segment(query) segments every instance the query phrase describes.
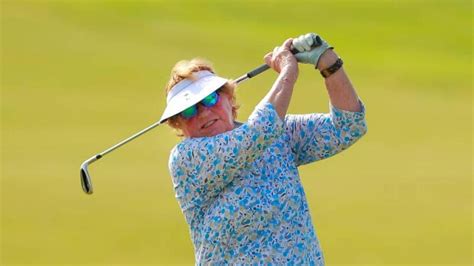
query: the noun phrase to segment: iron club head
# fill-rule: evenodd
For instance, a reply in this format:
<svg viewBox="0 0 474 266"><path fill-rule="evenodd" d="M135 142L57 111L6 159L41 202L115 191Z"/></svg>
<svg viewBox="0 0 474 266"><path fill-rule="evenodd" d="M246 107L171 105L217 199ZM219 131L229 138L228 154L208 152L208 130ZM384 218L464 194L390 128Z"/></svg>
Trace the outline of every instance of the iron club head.
<svg viewBox="0 0 474 266"><path fill-rule="evenodd" d="M103 156L99 155L97 155L83 162L80 169L81 182L83 190L86 194L91 194L93 193L93 189L90 175L88 171L88 168L89 164L101 158Z"/></svg>
<svg viewBox="0 0 474 266"><path fill-rule="evenodd" d="M88 164L83 163L81 166L80 172L81 180L82 187L84 192L88 194L92 194L93 192L93 190L90 176L88 172Z"/></svg>

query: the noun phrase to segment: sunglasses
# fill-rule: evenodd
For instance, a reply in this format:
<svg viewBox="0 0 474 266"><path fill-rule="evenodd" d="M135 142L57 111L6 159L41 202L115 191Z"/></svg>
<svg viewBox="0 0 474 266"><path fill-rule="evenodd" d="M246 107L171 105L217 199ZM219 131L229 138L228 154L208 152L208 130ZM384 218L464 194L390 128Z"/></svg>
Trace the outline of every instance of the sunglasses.
<svg viewBox="0 0 474 266"><path fill-rule="evenodd" d="M197 104L194 105L188 108L181 112L181 116L185 119L189 119L197 115L198 111L198 104L201 104L206 107L211 107L217 104L219 100L219 94L218 94L216 90L207 96Z"/></svg>

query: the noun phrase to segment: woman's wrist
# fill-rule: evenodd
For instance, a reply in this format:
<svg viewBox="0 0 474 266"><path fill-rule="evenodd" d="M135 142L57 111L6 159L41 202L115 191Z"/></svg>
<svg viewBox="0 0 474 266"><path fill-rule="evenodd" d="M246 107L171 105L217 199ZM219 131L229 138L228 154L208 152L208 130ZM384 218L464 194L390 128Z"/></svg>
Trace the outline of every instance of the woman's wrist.
<svg viewBox="0 0 474 266"><path fill-rule="evenodd" d="M338 56L333 50L334 49L327 49L321 56L317 64L317 66L316 68L321 71L322 70L326 69L331 66L337 61L339 57Z"/></svg>
<svg viewBox="0 0 474 266"><path fill-rule="evenodd" d="M286 66L281 70L280 74L285 82L288 82L295 83L298 77L299 72L297 64L296 67Z"/></svg>

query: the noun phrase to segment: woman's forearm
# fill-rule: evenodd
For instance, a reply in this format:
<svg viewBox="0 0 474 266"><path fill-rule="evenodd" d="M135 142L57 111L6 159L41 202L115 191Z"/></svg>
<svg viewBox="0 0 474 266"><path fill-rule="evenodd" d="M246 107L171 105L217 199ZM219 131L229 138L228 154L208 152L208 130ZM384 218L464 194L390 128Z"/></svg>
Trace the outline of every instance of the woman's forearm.
<svg viewBox="0 0 474 266"><path fill-rule="evenodd" d="M356 112L362 111L357 94L349 79L349 78L345 72L343 67L342 67L331 75L325 79L326 86L330 99L332 105L337 108L344 110ZM318 63L317 67L319 70L323 70L329 67L336 62L338 58L337 54L331 49L328 49L321 57Z"/></svg>
<svg viewBox="0 0 474 266"><path fill-rule="evenodd" d="M284 119L288 109L292 94L294 86L297 80L298 72L294 67L289 67L281 70L280 74L270 90L262 101L271 103L275 108L278 115L282 120Z"/></svg>
<svg viewBox="0 0 474 266"><path fill-rule="evenodd" d="M267 65L280 74L272 87L262 101L263 103L267 102L272 104L281 120L284 120L292 96L293 88L298 76L299 70L296 59L290 50L293 39L289 38L279 47L275 47L274 51L265 55L264 59Z"/></svg>

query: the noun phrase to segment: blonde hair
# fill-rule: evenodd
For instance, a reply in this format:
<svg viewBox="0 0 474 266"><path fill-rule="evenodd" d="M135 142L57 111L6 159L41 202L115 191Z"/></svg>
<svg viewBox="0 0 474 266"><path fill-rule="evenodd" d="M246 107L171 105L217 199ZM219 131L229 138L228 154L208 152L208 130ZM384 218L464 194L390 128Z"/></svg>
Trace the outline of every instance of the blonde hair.
<svg viewBox="0 0 474 266"><path fill-rule="evenodd" d="M215 74L215 72L210 62L204 59L200 58L195 58L191 60L184 60L177 62L171 71L170 78L165 88L166 97L170 91L176 84L185 79L192 79L194 72L205 70L209 71ZM230 96L232 108L232 113L234 120L237 116L237 111L239 107L236 100L235 90L236 88L236 83L229 81L220 88L220 92L224 93ZM167 124L171 127L177 131L178 136L183 136L181 129L181 125L177 114L167 120Z"/></svg>

